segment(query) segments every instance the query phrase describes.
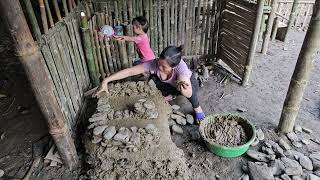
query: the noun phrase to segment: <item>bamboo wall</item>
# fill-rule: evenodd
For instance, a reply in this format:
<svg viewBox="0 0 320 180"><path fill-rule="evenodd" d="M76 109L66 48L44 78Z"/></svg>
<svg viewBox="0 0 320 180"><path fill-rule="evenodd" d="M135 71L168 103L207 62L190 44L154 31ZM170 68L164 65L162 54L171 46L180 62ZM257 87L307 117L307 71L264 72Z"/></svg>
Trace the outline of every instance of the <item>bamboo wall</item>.
<svg viewBox="0 0 320 180"><path fill-rule="evenodd" d="M294 17L294 27L299 30L307 30L311 17L313 9L313 6L315 2L315 0L300 0L299 2L298 0L298 5L296 10L296 14ZM279 0L277 12L279 19L283 24L287 24L291 11L293 3L293 0Z"/></svg>
<svg viewBox="0 0 320 180"><path fill-rule="evenodd" d="M128 35L132 35L131 21L134 17L144 15L149 20L149 29L148 33L150 40L151 47L157 55L166 47L170 45L184 45L184 54L187 56L202 56L212 60L215 56L217 52L217 47L219 28L219 17L221 10L221 1L215 0L182 0L133 0L129 1L121 0L97 0L93 2L96 14L95 18L90 22L94 25L93 29L99 29L103 23L111 25L119 24L124 25ZM130 66L132 65L132 61L136 56L133 44L132 43L128 43L121 45L111 40L109 45L104 43L103 45L111 48L111 57L118 62L121 54L121 48L125 49L125 53L123 54L127 59L123 60L124 67ZM124 68L120 65L116 66L113 60L113 67L117 67L119 69ZM101 19L102 24L98 22Z"/></svg>

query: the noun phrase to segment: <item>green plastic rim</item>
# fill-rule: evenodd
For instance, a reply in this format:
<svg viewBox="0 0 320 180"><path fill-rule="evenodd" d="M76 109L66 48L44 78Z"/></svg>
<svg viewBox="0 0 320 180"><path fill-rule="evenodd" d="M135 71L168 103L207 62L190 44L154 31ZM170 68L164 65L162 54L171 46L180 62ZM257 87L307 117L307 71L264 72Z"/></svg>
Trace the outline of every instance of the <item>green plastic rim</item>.
<svg viewBox="0 0 320 180"><path fill-rule="evenodd" d="M217 114L213 115L210 115L205 118L201 123L199 129L201 135L206 144L210 151L219 156L224 157L236 157L240 156L246 152L254 141L256 136L256 130L252 123L250 122L244 118L236 114ZM233 116L237 117L237 120L240 125L244 128L246 134L250 137L248 141L245 144L238 146L231 147L227 146L223 146L213 142L207 139L204 132L204 128L210 123L212 123L216 117L223 117L225 116Z"/></svg>

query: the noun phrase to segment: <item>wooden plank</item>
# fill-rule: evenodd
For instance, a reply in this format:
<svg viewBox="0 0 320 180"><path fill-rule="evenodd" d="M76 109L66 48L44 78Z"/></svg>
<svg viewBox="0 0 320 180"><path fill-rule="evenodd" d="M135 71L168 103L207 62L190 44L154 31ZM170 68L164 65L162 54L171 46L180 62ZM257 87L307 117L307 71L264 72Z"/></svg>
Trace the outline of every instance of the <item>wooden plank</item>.
<svg viewBox="0 0 320 180"><path fill-rule="evenodd" d="M237 75L240 77L244 76L243 75L243 69L245 69L240 66L234 61L226 54L224 53L221 57L223 58L223 62L227 64L235 73Z"/></svg>
<svg viewBox="0 0 320 180"><path fill-rule="evenodd" d="M250 27L254 27L254 23L252 22L255 22L251 20L254 20L249 18L251 17L244 17L235 13L233 13L230 11L224 11L223 13L223 17L231 21L237 22L237 21L241 22L241 23L246 25Z"/></svg>
<svg viewBox="0 0 320 180"><path fill-rule="evenodd" d="M242 7L248 10L248 11L252 11L255 12L256 10L256 4L254 3L250 3L247 1L231 0L225 0L227 4L228 3L231 3L239 7Z"/></svg>
<svg viewBox="0 0 320 180"><path fill-rule="evenodd" d="M195 46L195 41L194 36L196 32L195 29L195 17L196 19L195 14L196 16L195 7L196 3L192 1L191 2L191 17L190 17L191 19L190 24L191 22L190 27L191 25L190 30L190 42L189 47L190 47L189 51L188 51L190 55L194 55L193 52L193 50Z"/></svg>

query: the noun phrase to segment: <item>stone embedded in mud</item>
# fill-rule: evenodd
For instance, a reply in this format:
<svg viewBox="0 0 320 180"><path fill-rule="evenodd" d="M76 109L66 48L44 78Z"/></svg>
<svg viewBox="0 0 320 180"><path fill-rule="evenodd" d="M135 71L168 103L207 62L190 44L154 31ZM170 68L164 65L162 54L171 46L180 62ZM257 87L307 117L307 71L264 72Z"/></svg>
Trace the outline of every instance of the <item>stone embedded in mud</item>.
<svg viewBox="0 0 320 180"><path fill-rule="evenodd" d="M274 179L272 171L272 169L268 167L266 163L256 162L257 163L252 162L248 162L248 165L251 179L254 180L272 180Z"/></svg>
<svg viewBox="0 0 320 180"><path fill-rule="evenodd" d="M311 160L307 156L303 155L299 157L299 162L302 167L307 170L312 171L313 169L313 165Z"/></svg>
<svg viewBox="0 0 320 180"><path fill-rule="evenodd" d="M130 142L132 142L132 144L136 146L140 146L141 144L141 137L140 133L134 132L136 133L133 133L131 137Z"/></svg>
<svg viewBox="0 0 320 180"><path fill-rule="evenodd" d="M302 127L299 125L295 125L294 128L295 133L301 133L302 131Z"/></svg>
<svg viewBox="0 0 320 180"><path fill-rule="evenodd" d="M101 137L93 136L93 139L90 141L95 144L96 144L102 141L102 138Z"/></svg>
<svg viewBox="0 0 320 180"><path fill-rule="evenodd" d="M148 109L154 109L156 107L154 102L149 100L148 100L144 102L143 106Z"/></svg>
<svg viewBox="0 0 320 180"><path fill-rule="evenodd" d="M313 174L309 174L306 179L307 180L320 180L320 177Z"/></svg>
<svg viewBox="0 0 320 180"><path fill-rule="evenodd" d="M292 176L292 180L305 180L300 176Z"/></svg>
<svg viewBox="0 0 320 180"><path fill-rule="evenodd" d="M189 124L193 124L194 122L194 117L192 115L188 114L186 116L186 120Z"/></svg>
<svg viewBox="0 0 320 180"><path fill-rule="evenodd" d="M157 130L156 126L153 124L148 124L145 128L147 132L151 134L155 134Z"/></svg>
<svg viewBox="0 0 320 180"><path fill-rule="evenodd" d="M126 108L123 112L123 118L129 118L130 116L130 111L127 109Z"/></svg>
<svg viewBox="0 0 320 180"><path fill-rule="evenodd" d="M272 171L273 171L273 175L281 175L283 172L285 168L284 164L278 159L277 159L271 163Z"/></svg>
<svg viewBox="0 0 320 180"><path fill-rule="evenodd" d="M304 127L302 127L302 130L307 133L311 134L313 131L311 129Z"/></svg>
<svg viewBox="0 0 320 180"><path fill-rule="evenodd" d="M114 135L116 134L116 130L115 126L111 126L111 127L106 128L104 132L103 133L103 138L107 140L111 140Z"/></svg>
<svg viewBox="0 0 320 180"><path fill-rule="evenodd" d="M139 101L135 103L134 106L136 112L140 114L143 113L145 113L146 109L144 108L142 104L144 102L139 102Z"/></svg>
<svg viewBox="0 0 320 180"><path fill-rule="evenodd" d="M138 129L137 127L133 126L134 127L130 127L130 130L134 133L136 133Z"/></svg>
<svg viewBox="0 0 320 180"><path fill-rule="evenodd" d="M282 157L281 160L284 164L285 168L285 173L291 176L292 175L301 175L303 173L301 165L296 161L285 157Z"/></svg>
<svg viewBox="0 0 320 180"><path fill-rule="evenodd" d="M265 146L262 146L262 152L267 153L265 154L272 155L276 153L272 150L273 149Z"/></svg>
<svg viewBox="0 0 320 180"><path fill-rule="evenodd" d="M284 139L280 138L280 140L278 142L281 147L286 150L290 150L291 148L291 147Z"/></svg>
<svg viewBox="0 0 320 180"><path fill-rule="evenodd" d="M292 145L296 147L297 148L301 148L303 146L302 143L295 141L291 143L293 144Z"/></svg>
<svg viewBox="0 0 320 180"><path fill-rule="evenodd" d="M315 169L320 169L320 151L316 151L318 152L313 152L313 153L309 155L311 156L309 156L312 161L314 168Z"/></svg>
<svg viewBox="0 0 320 180"><path fill-rule="evenodd" d="M105 105L101 105L97 107L97 111L100 112L107 112L111 109L111 105L109 104L103 104Z"/></svg>
<svg viewBox="0 0 320 180"><path fill-rule="evenodd" d="M170 119L168 121L169 127L174 126L172 125L176 125L176 122L174 120Z"/></svg>
<svg viewBox="0 0 320 180"><path fill-rule="evenodd" d="M4 172L1 168L0 171L0 178L4 176Z"/></svg>
<svg viewBox="0 0 320 180"><path fill-rule="evenodd" d="M296 142L300 140L299 139L297 135L293 132L289 132L291 133L287 133L287 135L288 139L292 142Z"/></svg>
<svg viewBox="0 0 320 180"><path fill-rule="evenodd" d="M286 174L282 174L281 177L282 180L291 180L291 178Z"/></svg>
<svg viewBox="0 0 320 180"><path fill-rule="evenodd" d="M177 114L171 114L171 118L175 120L179 118L181 118L181 116Z"/></svg>
<svg viewBox="0 0 320 180"><path fill-rule="evenodd" d="M173 125L172 127L172 131L178 134L183 134L183 129L181 127L177 125Z"/></svg>
<svg viewBox="0 0 320 180"><path fill-rule="evenodd" d="M172 109L175 110L179 110L180 108L180 106L178 105L172 105Z"/></svg>
<svg viewBox="0 0 320 180"><path fill-rule="evenodd" d="M320 177L320 169L318 169L313 172L313 173L318 176Z"/></svg>
<svg viewBox="0 0 320 180"><path fill-rule="evenodd" d="M186 117L186 115L180 111L178 110L173 110L173 113L179 115L183 117Z"/></svg>
<svg viewBox="0 0 320 180"><path fill-rule="evenodd" d="M112 109L108 112L107 116L109 120L113 120L114 118L114 110Z"/></svg>
<svg viewBox="0 0 320 180"><path fill-rule="evenodd" d="M102 121L106 120L106 117L103 115L99 116L97 116L89 118L89 120L87 121L92 122Z"/></svg>
<svg viewBox="0 0 320 180"><path fill-rule="evenodd" d="M177 124L184 125L186 125L187 122L186 119L180 116L178 116L180 117L176 119Z"/></svg>
<svg viewBox="0 0 320 180"><path fill-rule="evenodd" d="M157 110L155 109L147 109L145 112L148 118L153 119L154 119L158 118L159 114Z"/></svg>
<svg viewBox="0 0 320 180"><path fill-rule="evenodd" d="M93 135L96 136L101 136L103 132L108 126L106 125L102 125L104 126L99 126L94 128L93 131Z"/></svg>
<svg viewBox="0 0 320 180"><path fill-rule="evenodd" d="M309 145L311 143L310 140L306 139L302 139L301 142L305 145Z"/></svg>
<svg viewBox="0 0 320 180"><path fill-rule="evenodd" d="M266 143L270 144L273 150L278 157L283 157L284 155L284 151L279 145L279 144L271 140L267 140Z"/></svg>
<svg viewBox="0 0 320 180"><path fill-rule="evenodd" d="M115 110L114 117L116 119L122 119L123 117L123 112L121 110L117 110L116 112Z"/></svg>
<svg viewBox="0 0 320 180"><path fill-rule="evenodd" d="M260 129L259 128L256 132L257 137L260 141L264 140L265 136L262 130Z"/></svg>
<svg viewBox="0 0 320 180"><path fill-rule="evenodd" d="M122 142L124 143L128 142L130 138L132 133L128 128L122 127L118 130L118 133L112 138L116 141Z"/></svg>
<svg viewBox="0 0 320 180"><path fill-rule="evenodd" d="M248 156L258 161L265 162L269 162L270 160L268 159L266 154L253 150L248 150L246 153Z"/></svg>
<svg viewBox="0 0 320 180"><path fill-rule="evenodd" d="M145 82L143 81L139 81L138 80L137 85L141 87L145 85Z"/></svg>

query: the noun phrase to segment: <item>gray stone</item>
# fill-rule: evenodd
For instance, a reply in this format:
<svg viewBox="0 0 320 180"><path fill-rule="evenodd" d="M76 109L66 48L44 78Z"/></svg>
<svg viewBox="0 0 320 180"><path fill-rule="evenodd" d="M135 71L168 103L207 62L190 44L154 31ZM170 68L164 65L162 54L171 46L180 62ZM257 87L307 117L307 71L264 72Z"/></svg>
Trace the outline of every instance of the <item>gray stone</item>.
<svg viewBox="0 0 320 180"><path fill-rule="evenodd" d="M285 168L285 173L291 176L292 175L301 175L302 173L302 168L300 164L296 161L285 157L282 157L281 160L284 164Z"/></svg>
<svg viewBox="0 0 320 180"><path fill-rule="evenodd" d="M1 168L0 171L0 178L4 176L4 172Z"/></svg>
<svg viewBox="0 0 320 180"><path fill-rule="evenodd" d="M157 132L157 129L155 125L153 124L148 124L145 128L148 133L153 134L156 130Z"/></svg>
<svg viewBox="0 0 320 180"><path fill-rule="evenodd" d="M173 125L172 127L172 131L178 134L183 134L183 129L181 127L177 125Z"/></svg>
<svg viewBox="0 0 320 180"><path fill-rule="evenodd" d="M283 162L278 159L277 159L271 163L272 171L273 171L273 175L281 175L283 172L285 168L284 164L283 163Z"/></svg>
<svg viewBox="0 0 320 180"><path fill-rule="evenodd" d="M137 127L133 126L134 127L130 127L130 130L134 133L136 133L138 129Z"/></svg>
<svg viewBox="0 0 320 180"><path fill-rule="evenodd" d="M120 110L116 111L115 110L114 117L116 119L122 119L123 117L123 112Z"/></svg>
<svg viewBox="0 0 320 180"><path fill-rule="evenodd" d="M309 145L311 143L310 140L306 139L302 139L301 142L305 145Z"/></svg>
<svg viewBox="0 0 320 180"><path fill-rule="evenodd" d="M125 109L123 113L123 117L125 118L129 118L130 116L130 111L127 109Z"/></svg>
<svg viewBox="0 0 320 180"><path fill-rule="evenodd" d="M102 138L101 137L93 136L93 139L91 141L92 143L97 144L102 141Z"/></svg>
<svg viewBox="0 0 320 180"><path fill-rule="evenodd" d="M258 161L265 162L269 162L270 160L268 159L266 154L253 150L248 150L246 154L250 157Z"/></svg>
<svg viewBox="0 0 320 180"><path fill-rule="evenodd" d="M291 180L291 179L287 174L283 174L280 176L282 180Z"/></svg>
<svg viewBox="0 0 320 180"><path fill-rule="evenodd" d="M297 132L301 133L302 131L302 127L299 125L295 125L294 128L295 133L299 133Z"/></svg>
<svg viewBox="0 0 320 180"><path fill-rule="evenodd" d="M134 108L137 113L142 114L140 113L145 113L146 109L143 107L142 102L137 102L134 104Z"/></svg>
<svg viewBox="0 0 320 180"><path fill-rule="evenodd" d="M295 141L291 143L293 144L292 145L296 147L297 148L301 148L303 146L302 143Z"/></svg>
<svg viewBox="0 0 320 180"><path fill-rule="evenodd" d="M111 127L106 128L104 132L103 133L103 138L107 140L111 140L114 135L116 134L116 130L115 126L111 126Z"/></svg>
<svg viewBox="0 0 320 180"><path fill-rule="evenodd" d="M247 174L245 174L243 175L241 180L250 180L249 175Z"/></svg>
<svg viewBox="0 0 320 180"><path fill-rule="evenodd" d="M143 106L148 109L154 109L155 107L155 103L153 101L147 100L148 101L144 102Z"/></svg>
<svg viewBox="0 0 320 180"><path fill-rule="evenodd" d="M180 111L176 110L173 110L173 113L179 115L183 117L186 117L186 115Z"/></svg>
<svg viewBox="0 0 320 180"><path fill-rule="evenodd" d="M171 114L171 118L175 120L182 117L183 116L181 116L177 114Z"/></svg>
<svg viewBox="0 0 320 180"><path fill-rule="evenodd" d="M299 141L299 140L298 136L293 132L289 132L291 133L287 133L287 136L290 141L293 142Z"/></svg>
<svg viewBox="0 0 320 180"><path fill-rule="evenodd" d="M318 152L313 152L313 153L309 155L311 156L309 156L312 161L314 169L320 169L320 151L316 151Z"/></svg>
<svg viewBox="0 0 320 180"><path fill-rule="evenodd" d="M172 125L176 125L176 122L174 120L170 119L168 121L169 127L174 126Z"/></svg>
<svg viewBox="0 0 320 180"><path fill-rule="evenodd" d="M299 162L302 167L307 170L312 171L313 169L313 165L311 159L304 155L299 157Z"/></svg>
<svg viewBox="0 0 320 180"><path fill-rule="evenodd" d="M320 177L320 169L317 170L313 172L313 173L318 176Z"/></svg>
<svg viewBox="0 0 320 180"><path fill-rule="evenodd" d="M292 176L292 180L305 180L300 176Z"/></svg>
<svg viewBox="0 0 320 180"><path fill-rule="evenodd" d="M101 105L97 107L97 111L100 112L108 112L111 108L110 104L103 104L105 105Z"/></svg>
<svg viewBox="0 0 320 180"><path fill-rule="evenodd" d="M279 146L280 145L271 140L267 140L267 142L271 145L273 150L278 157L283 157L284 155L284 150Z"/></svg>
<svg viewBox="0 0 320 180"><path fill-rule="evenodd" d="M309 174L306 179L307 180L320 180L320 177L313 174Z"/></svg>
<svg viewBox="0 0 320 180"><path fill-rule="evenodd" d="M176 119L177 124L184 125L186 125L187 122L186 119L180 116L178 116L180 117Z"/></svg>
<svg viewBox="0 0 320 180"><path fill-rule="evenodd" d="M124 143L128 142L130 138L132 133L128 128L122 127L118 130L118 133L112 138L116 141L122 142Z"/></svg>
<svg viewBox="0 0 320 180"><path fill-rule="evenodd" d="M99 115L101 116L97 116L89 118L89 120L87 121L92 122L102 121L106 120L106 117L104 115Z"/></svg>
<svg viewBox="0 0 320 180"><path fill-rule="evenodd" d="M155 109L147 109L145 113L146 113L147 117L151 119L155 119L158 118L159 114L157 110Z"/></svg>
<svg viewBox="0 0 320 180"><path fill-rule="evenodd" d="M180 108L180 106L178 105L172 105L172 109L175 110L179 110Z"/></svg>
<svg viewBox="0 0 320 180"><path fill-rule="evenodd" d="M141 137L140 133L133 133L130 139L130 142L132 142L132 144L136 146L140 146L141 142Z"/></svg>
<svg viewBox="0 0 320 180"><path fill-rule="evenodd" d="M245 164L243 165L242 166L242 171L246 173L248 172L248 166L249 165Z"/></svg>
<svg viewBox="0 0 320 180"><path fill-rule="evenodd" d="M273 180L274 178L273 176L272 169L268 167L266 163L256 162L257 163L252 162L248 162L249 171L251 179L254 180Z"/></svg>
<svg viewBox="0 0 320 180"><path fill-rule="evenodd" d="M192 115L188 114L186 116L186 120L189 124L193 124L194 122L194 117Z"/></svg>
<svg viewBox="0 0 320 180"><path fill-rule="evenodd" d="M102 125L104 126L98 126L93 129L93 135L96 136L101 136L103 132L107 127L107 125Z"/></svg>
<svg viewBox="0 0 320 180"><path fill-rule="evenodd" d="M237 111L242 112L246 112L248 110L244 108L239 107L241 108L237 108Z"/></svg>
<svg viewBox="0 0 320 180"><path fill-rule="evenodd" d="M313 131L311 129L304 127L302 127L302 130L307 133L311 134Z"/></svg>
<svg viewBox="0 0 320 180"><path fill-rule="evenodd" d="M274 180L282 180L282 179L278 177L274 177Z"/></svg>
<svg viewBox="0 0 320 180"><path fill-rule="evenodd" d="M156 86L155 82L151 79L148 81L148 85L153 88L156 88Z"/></svg>
<svg viewBox="0 0 320 180"><path fill-rule="evenodd" d="M267 154L270 155L274 154L276 153L272 150L273 149L265 146L262 146L262 151Z"/></svg>
<svg viewBox="0 0 320 180"><path fill-rule="evenodd" d="M290 150L291 148L291 147L284 139L280 138L280 140L278 142L281 147L286 150Z"/></svg>
<svg viewBox="0 0 320 180"><path fill-rule="evenodd" d="M256 133L258 140L262 141L263 139L264 141L265 136L262 130L260 129L259 128L256 132Z"/></svg>

